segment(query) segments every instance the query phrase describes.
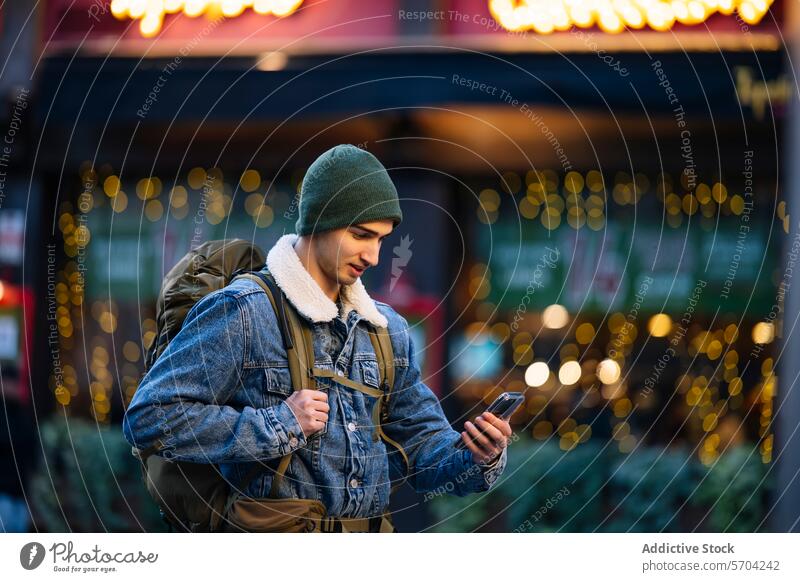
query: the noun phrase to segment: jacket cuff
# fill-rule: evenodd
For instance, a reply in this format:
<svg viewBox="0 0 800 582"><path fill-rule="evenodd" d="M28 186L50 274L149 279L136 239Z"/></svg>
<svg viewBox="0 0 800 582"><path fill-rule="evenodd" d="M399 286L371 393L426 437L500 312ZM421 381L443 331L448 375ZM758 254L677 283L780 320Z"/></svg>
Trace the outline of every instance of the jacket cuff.
<svg viewBox="0 0 800 582"><path fill-rule="evenodd" d="M483 491L488 490L500 476L505 468L507 460L507 447L505 447L500 455L489 464L481 464L475 462L470 451L466 449L461 449L462 457L462 462L465 468L464 473L468 475L473 475L470 481L474 484L472 490Z"/></svg>
<svg viewBox="0 0 800 582"><path fill-rule="evenodd" d="M491 487L494 482L498 479L504 470L507 462L507 447L504 447L500 455L494 459L490 464L478 464L483 470L484 478L487 486Z"/></svg>
<svg viewBox="0 0 800 582"><path fill-rule="evenodd" d="M278 439L278 448L280 455L286 455L306 445L307 440L296 416L290 406L284 401L279 404L265 409L268 420L272 426Z"/></svg>

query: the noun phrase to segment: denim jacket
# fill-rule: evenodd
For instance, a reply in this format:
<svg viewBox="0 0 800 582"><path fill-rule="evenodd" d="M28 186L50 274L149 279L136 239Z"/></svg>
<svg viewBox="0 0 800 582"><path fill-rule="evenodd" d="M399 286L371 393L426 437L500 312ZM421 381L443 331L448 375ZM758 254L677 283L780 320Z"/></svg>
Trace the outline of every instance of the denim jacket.
<svg viewBox="0 0 800 582"><path fill-rule="evenodd" d="M160 439L166 447L160 454L176 460L219 464L222 475L235 488L250 497L267 497L279 457L294 452L277 496L321 500L332 517L371 517L387 511L392 480L406 473L402 458L381 440L375 440L371 413L376 399L326 378L317 379L318 388L328 393L329 418L323 430L306 437L286 400L293 390L278 320L267 296L254 281L241 279L206 296L191 308L183 327L144 377L125 414L122 432L132 446L143 449ZM419 492L439 490L460 496L489 489L506 467L506 450L489 465L476 464L469 451L454 448L461 434L452 429L435 394L423 383L407 321L388 305L371 299L360 280L341 288L341 312L306 271L293 248L296 235L284 235L268 253L266 268L300 315L312 325L316 367L335 371L355 381L378 389L380 376L376 357L363 320L388 328L394 352L395 377L385 434L403 446L409 460L408 482ZM331 325L338 316L347 324L347 336L336 362L331 356ZM240 485L255 463L263 469L241 490Z"/></svg>

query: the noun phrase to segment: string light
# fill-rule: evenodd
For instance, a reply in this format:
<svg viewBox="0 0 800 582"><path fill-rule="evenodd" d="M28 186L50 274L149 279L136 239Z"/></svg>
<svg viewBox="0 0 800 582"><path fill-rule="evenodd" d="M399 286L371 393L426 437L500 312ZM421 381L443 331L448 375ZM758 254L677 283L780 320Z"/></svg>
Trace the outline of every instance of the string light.
<svg viewBox="0 0 800 582"><path fill-rule="evenodd" d="M759 322L753 327L752 334L752 339L755 344L769 344L774 338L774 326L772 323L764 322Z"/></svg>
<svg viewBox="0 0 800 582"><path fill-rule="evenodd" d="M672 321L670 316L664 313L659 313L652 316L648 322L648 330L653 337L664 337L668 334L672 327Z"/></svg>
<svg viewBox="0 0 800 582"><path fill-rule="evenodd" d="M559 369L558 374L559 381L566 386L574 385L580 380L581 372L581 365L576 361L572 360L563 363Z"/></svg>
<svg viewBox="0 0 800 582"><path fill-rule="evenodd" d="M620 378L621 371L619 363L612 359L603 359L598 365L597 370L597 375L601 382L607 385L615 383Z"/></svg>
<svg viewBox="0 0 800 582"><path fill-rule="evenodd" d="M526 369L525 376L525 382L528 386L535 387L539 387L545 384L549 376L550 372L548 365L542 361L533 363Z"/></svg>
<svg viewBox="0 0 800 582"><path fill-rule="evenodd" d="M700 227L707 231L713 227L716 216L740 216L747 210L744 198L739 194L732 194L724 183L716 182L711 186L701 182L693 188L685 187L679 196L673 188L672 180L668 174L659 174L653 181L641 172L632 176L625 172L617 172L613 183L606 183L598 170L590 170L584 175L572 170L563 177L563 183L559 192L559 175L550 169L539 171L529 170L526 176L527 189L515 197L519 216L529 221L536 220L537 226L553 232L566 224L576 230L586 227L597 232L606 228L608 214L607 199L620 206L637 205L644 196L654 195L663 205L666 224L672 228L680 228L687 217L697 215L701 218ZM499 219L502 198L497 191L501 189L508 190L508 177L514 174L507 172L497 188L481 190L475 210L477 217L483 224L491 225ZM788 230L788 216L783 203L776 206L777 219L783 222L784 230Z"/></svg>
<svg viewBox="0 0 800 582"><path fill-rule="evenodd" d="M564 306L557 304L552 304L545 308L542 314L542 320L545 327L551 329L559 329L564 327L569 321L569 314Z"/></svg>

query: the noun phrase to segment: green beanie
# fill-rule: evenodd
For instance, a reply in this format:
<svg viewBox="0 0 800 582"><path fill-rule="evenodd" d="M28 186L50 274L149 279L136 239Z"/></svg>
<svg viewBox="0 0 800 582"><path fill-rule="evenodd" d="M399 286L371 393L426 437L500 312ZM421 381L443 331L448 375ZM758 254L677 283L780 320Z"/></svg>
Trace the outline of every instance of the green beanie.
<svg viewBox="0 0 800 582"><path fill-rule="evenodd" d="M303 180L299 205L299 217L295 226L296 233L301 236L377 220L392 219L396 227L403 219L396 189L384 167L374 155L353 145L343 144L329 149L317 158L309 168Z"/></svg>

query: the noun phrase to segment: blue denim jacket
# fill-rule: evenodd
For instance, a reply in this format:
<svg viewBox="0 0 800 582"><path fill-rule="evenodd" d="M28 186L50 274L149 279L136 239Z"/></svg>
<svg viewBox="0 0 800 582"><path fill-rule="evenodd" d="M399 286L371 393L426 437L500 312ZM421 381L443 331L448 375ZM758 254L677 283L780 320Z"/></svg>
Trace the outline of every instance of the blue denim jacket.
<svg viewBox="0 0 800 582"><path fill-rule="evenodd" d="M241 278L225 288L207 295L192 307L182 328L141 382L124 416L123 431L128 443L143 450L160 438L166 447L161 454L167 458L200 463L218 463L226 480L236 489L256 462L264 469L241 491L249 497L267 497L274 470L281 456L294 452L278 496L321 500L332 517L371 517L387 510L392 481L406 473L402 458L382 441L373 439L372 409L375 399L324 377L317 380L318 388L328 393L329 417L323 430L306 437L286 400L293 390L277 317L266 295L255 282ZM292 246L296 235L284 235L268 254L267 268L300 314L312 325L316 367L331 370L374 388L379 388L379 368L364 320L388 327L393 348L396 373L385 432L403 446L410 463L408 480L417 492L439 490L460 496L489 489L506 466L506 450L491 465L476 465L469 451L454 448L461 434L450 427L437 398L422 380L407 321L388 305L369 298L360 280L342 290L341 312L304 269ZM336 361L330 355L333 318L342 317L347 326L347 337Z"/></svg>

